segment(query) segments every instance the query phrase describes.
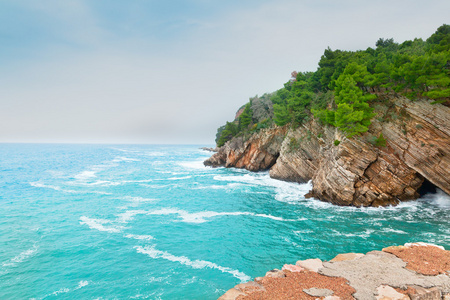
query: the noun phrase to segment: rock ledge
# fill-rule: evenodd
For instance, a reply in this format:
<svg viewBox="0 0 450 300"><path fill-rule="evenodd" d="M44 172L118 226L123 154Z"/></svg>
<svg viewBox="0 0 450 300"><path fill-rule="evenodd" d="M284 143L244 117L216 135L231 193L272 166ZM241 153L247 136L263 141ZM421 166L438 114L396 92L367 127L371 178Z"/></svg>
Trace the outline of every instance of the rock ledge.
<svg viewBox="0 0 450 300"><path fill-rule="evenodd" d="M257 278L251 282L240 284L226 292L219 300L285 299L323 299L327 300L350 299L405 300L409 299L416 300L450 300L450 251L446 251L443 247L424 243L409 243L402 246L394 246L385 248L381 251L372 251L365 254L348 253L339 255L329 262L323 262L319 259L299 261L294 265L285 265L282 270L274 270L267 272L266 276Z"/></svg>

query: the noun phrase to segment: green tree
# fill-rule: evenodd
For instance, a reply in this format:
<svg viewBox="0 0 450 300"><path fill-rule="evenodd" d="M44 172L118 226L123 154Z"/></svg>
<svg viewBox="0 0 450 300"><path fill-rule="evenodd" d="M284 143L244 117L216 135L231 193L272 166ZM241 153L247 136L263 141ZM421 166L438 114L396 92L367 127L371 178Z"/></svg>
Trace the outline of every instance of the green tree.
<svg viewBox="0 0 450 300"><path fill-rule="evenodd" d="M372 112L373 110L367 102L376 96L370 94L366 95L358 88L356 82L351 75L342 74L336 82L335 97L335 102L337 106L334 117L334 125L346 133L349 138L357 134L365 132L368 130L368 126L371 124L370 120L374 115Z"/></svg>
<svg viewBox="0 0 450 300"><path fill-rule="evenodd" d="M243 111L239 117L239 130L244 130L248 128L252 121L252 116L251 105L249 102L245 107L244 111Z"/></svg>

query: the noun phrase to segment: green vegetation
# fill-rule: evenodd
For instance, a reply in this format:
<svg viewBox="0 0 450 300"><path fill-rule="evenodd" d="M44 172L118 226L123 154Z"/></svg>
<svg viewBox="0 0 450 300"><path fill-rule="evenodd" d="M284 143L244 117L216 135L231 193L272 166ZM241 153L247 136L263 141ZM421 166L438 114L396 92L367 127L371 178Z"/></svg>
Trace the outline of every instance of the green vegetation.
<svg viewBox="0 0 450 300"><path fill-rule="evenodd" d="M314 72L293 72L290 80L279 90L274 93L252 98L238 118L232 122L236 127L227 124L218 129L217 141L218 147L234 136L250 131L255 131L275 125L297 127L313 116L323 123L339 128L349 137L361 134L367 131L374 116L370 103L382 93L393 92L401 94L413 100L419 97L429 98L435 103L442 103L450 100L450 25L443 25L426 40L416 39L398 44L392 39L379 39L373 48L357 51L347 51L326 49L320 60L318 69ZM381 135L380 143L383 144ZM397 118L396 114L392 119Z"/></svg>
<svg viewBox="0 0 450 300"><path fill-rule="evenodd" d="M335 146L337 146L341 143L340 142L339 140L335 140L334 143Z"/></svg>

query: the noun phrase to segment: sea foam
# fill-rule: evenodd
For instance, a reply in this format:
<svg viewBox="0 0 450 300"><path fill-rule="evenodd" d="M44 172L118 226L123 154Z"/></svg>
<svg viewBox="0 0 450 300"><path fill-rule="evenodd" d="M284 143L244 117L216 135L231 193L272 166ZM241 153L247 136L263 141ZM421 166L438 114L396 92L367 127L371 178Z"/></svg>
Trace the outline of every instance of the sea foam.
<svg viewBox="0 0 450 300"><path fill-rule="evenodd" d="M228 273L239 279L241 282L245 282L250 281L251 277L240 271L232 269L228 267L223 267L211 262L202 260L192 260L184 256L176 256L165 251L161 251L154 248L154 246L145 246L147 247L136 246L135 248L138 253L146 254L154 259L162 258L173 262L177 262L183 265L189 266L195 269L203 269L208 268L215 269L219 270L224 273Z"/></svg>
<svg viewBox="0 0 450 300"><path fill-rule="evenodd" d="M9 262L5 262L2 264L4 267L11 266L15 266L15 265L24 261L31 257L37 252L38 248L36 245L33 245L33 247L29 249L22 252L13 258L8 261Z"/></svg>
<svg viewBox="0 0 450 300"><path fill-rule="evenodd" d="M80 224L84 224L89 226L89 228L94 229L101 231L115 233L121 232L121 229L114 227L105 227L104 224L108 224L112 222L111 221L102 219L95 219L84 216L80 217Z"/></svg>
<svg viewBox="0 0 450 300"><path fill-rule="evenodd" d="M225 212L205 211L193 213L190 213L184 210L177 209L171 208L163 208L161 209L147 212L148 215L167 215L176 214L181 218L183 222L190 223L201 223L208 222L210 218L225 216L239 216L243 215L250 216L266 218L278 221L295 221L297 220L286 219L266 214L258 214L250 212Z"/></svg>

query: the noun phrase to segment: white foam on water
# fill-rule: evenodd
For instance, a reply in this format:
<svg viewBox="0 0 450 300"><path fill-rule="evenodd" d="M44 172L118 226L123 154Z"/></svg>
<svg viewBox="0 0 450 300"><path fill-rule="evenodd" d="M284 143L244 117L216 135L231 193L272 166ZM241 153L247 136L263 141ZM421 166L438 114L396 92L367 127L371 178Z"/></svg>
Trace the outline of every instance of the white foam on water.
<svg viewBox="0 0 450 300"><path fill-rule="evenodd" d="M148 211L140 210L127 210L129 211L125 211L125 212L118 215L118 221L122 223L127 223L132 220L133 220L134 216L141 214L146 214L147 212Z"/></svg>
<svg viewBox="0 0 450 300"><path fill-rule="evenodd" d="M67 288L63 288L59 290L52 293L52 295L55 295L56 296L60 294L67 293L71 290Z"/></svg>
<svg viewBox="0 0 450 300"><path fill-rule="evenodd" d="M113 148L115 147L111 148L111 149L116 150L121 152L130 153L138 153L142 151L137 150L124 149L120 148Z"/></svg>
<svg viewBox="0 0 450 300"><path fill-rule="evenodd" d="M182 177L173 177L166 179L169 180L180 180L189 179L193 177L191 176L186 176Z"/></svg>
<svg viewBox="0 0 450 300"><path fill-rule="evenodd" d="M145 246L147 247L136 246L135 248L138 253L145 254L154 259L160 258L174 262L177 262L183 265L189 266L195 269L203 269L208 268L215 269L219 270L224 273L228 273L239 279L241 282L245 282L250 281L251 277L242 272L226 267L220 266L214 263L208 261L200 260L192 260L184 256L176 256L165 251L161 251L154 248L154 246Z"/></svg>
<svg viewBox="0 0 450 300"><path fill-rule="evenodd" d="M79 191L67 189L64 189L60 187L56 186L43 184L39 182L30 182L29 184L34 187L45 188L52 189L58 191L67 193L80 194L96 194L111 195L111 193L99 191Z"/></svg>
<svg viewBox="0 0 450 300"><path fill-rule="evenodd" d="M370 237L370 235L375 231L371 229L366 229L365 231L361 232L345 233L347 232L340 232L336 230L332 230L334 236L338 236L355 237L360 237L366 239Z"/></svg>
<svg viewBox="0 0 450 300"><path fill-rule="evenodd" d="M123 184L121 183L123 182L119 182L100 180L99 180L92 182L80 181L72 182L71 184L86 186L115 186Z"/></svg>
<svg viewBox="0 0 450 300"><path fill-rule="evenodd" d="M437 206L441 208L450 208L450 196L446 194L446 193L439 189L436 190L438 191L434 194L428 194L424 196L431 202Z"/></svg>
<svg viewBox="0 0 450 300"><path fill-rule="evenodd" d="M154 152L145 152L144 154L145 156L154 157L165 156L166 154L167 153L156 151L152 151Z"/></svg>
<svg viewBox="0 0 450 300"><path fill-rule="evenodd" d="M120 157L116 157L111 161L114 162L137 162L142 161L138 159L125 157L119 156Z"/></svg>
<svg viewBox="0 0 450 300"><path fill-rule="evenodd" d="M80 193L79 191L71 190L64 189L60 187L51 185L46 185L39 182L30 182L29 184L34 187L45 188L52 189L58 191L60 191L68 193Z"/></svg>
<svg viewBox="0 0 450 300"><path fill-rule="evenodd" d="M88 285L89 283L88 281L82 280L78 283L78 286L74 289L79 289L84 287Z"/></svg>
<svg viewBox="0 0 450 300"><path fill-rule="evenodd" d="M132 183L142 183L151 182L154 180L152 179L143 179L141 180L126 180L120 181L121 184Z"/></svg>
<svg viewBox="0 0 450 300"><path fill-rule="evenodd" d="M193 161L188 161L180 162L177 164L187 169L205 169L207 168L203 165L203 161L205 160L201 159L203 160Z"/></svg>
<svg viewBox="0 0 450 300"><path fill-rule="evenodd" d="M194 213L190 213L184 210L169 208L163 208L161 209L147 212L148 215L168 215L175 214L179 216L182 220L182 222L191 223L201 223L208 222L210 218L218 217L223 216L238 216L243 215L267 218L278 221L297 221L295 220L287 219L283 219L283 218L265 214L257 214L250 212L223 212L205 211Z"/></svg>
<svg viewBox="0 0 450 300"><path fill-rule="evenodd" d="M125 235L126 238L140 240L145 240L149 241L154 239L154 237L150 235L140 235L129 234Z"/></svg>
<svg viewBox="0 0 450 300"><path fill-rule="evenodd" d="M283 181L271 178L267 172L265 173L251 173L253 174L245 173L242 175L219 175L213 176L214 180L221 181L231 181L252 186L261 186L273 188L275 192L275 200L282 202L292 203L294 204L305 200L304 195L309 192L312 188L312 184L310 182L303 184L288 182Z"/></svg>
<svg viewBox="0 0 450 300"><path fill-rule="evenodd" d="M105 227L104 224L108 224L112 222L111 221L102 219L95 219L84 216L83 216L81 217L80 218L80 224L84 224L88 226L92 229L96 229L97 230L106 232L115 233L121 232L121 229L114 227Z"/></svg>
<svg viewBox="0 0 450 300"><path fill-rule="evenodd" d="M96 175L96 171L88 170L84 171L83 171L80 173L75 175L74 178L81 181L85 181L89 179L91 179L97 177Z"/></svg>
<svg viewBox="0 0 450 300"><path fill-rule="evenodd" d="M153 202L158 200L150 198L145 198L137 196L136 197L130 196L126 196L122 199L133 202Z"/></svg>
<svg viewBox="0 0 450 300"><path fill-rule="evenodd" d="M394 233L403 234L407 234L407 232L401 230L389 228L383 228L382 231L385 232Z"/></svg>
<svg viewBox="0 0 450 300"><path fill-rule="evenodd" d="M22 252L13 258L8 261L3 263L2 266L6 267L10 266L14 266L19 263L21 263L33 256L37 252L38 248L36 245L33 245L33 247Z"/></svg>

